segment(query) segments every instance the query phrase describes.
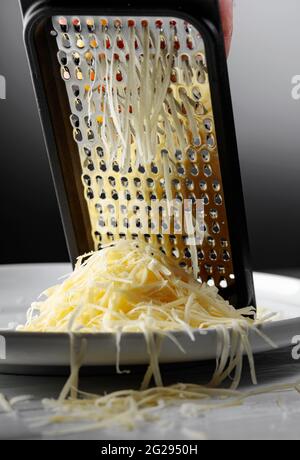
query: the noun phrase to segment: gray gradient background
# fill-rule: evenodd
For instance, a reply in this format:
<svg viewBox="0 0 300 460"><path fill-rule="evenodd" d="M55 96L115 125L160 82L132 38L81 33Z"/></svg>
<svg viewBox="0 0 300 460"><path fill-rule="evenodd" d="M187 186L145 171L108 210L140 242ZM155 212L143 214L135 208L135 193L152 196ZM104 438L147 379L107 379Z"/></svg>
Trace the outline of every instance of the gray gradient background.
<svg viewBox="0 0 300 460"><path fill-rule="evenodd" d="M249 228L251 249L254 269L291 268L300 266L300 240L299 235L300 213L300 101L294 101L291 96L291 77L300 73L300 0L235 0L235 31L229 63L229 67ZM68 258L44 145L22 39L22 24L17 0L0 0L0 73L7 78L7 101L0 100L0 196L1 201L0 224L0 263L50 261L64 261Z"/></svg>

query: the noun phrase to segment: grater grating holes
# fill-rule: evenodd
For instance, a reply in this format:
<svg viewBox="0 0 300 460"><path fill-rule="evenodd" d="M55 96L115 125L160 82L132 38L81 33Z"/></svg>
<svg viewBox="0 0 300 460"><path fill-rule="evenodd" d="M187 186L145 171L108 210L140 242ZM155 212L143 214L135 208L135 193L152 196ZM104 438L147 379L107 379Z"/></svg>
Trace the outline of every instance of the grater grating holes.
<svg viewBox="0 0 300 460"><path fill-rule="evenodd" d="M205 56L203 52L198 52L196 35L191 26L187 27L187 35L183 41L183 32L178 19L175 24L168 25L169 20L162 18L158 30L161 35L160 40L161 49L167 49L168 43L166 32L166 27L176 28L176 49L181 53L176 58L176 68L171 72L176 83L181 82L188 86L179 94L175 89L176 112L181 124L185 148L180 145L180 139L174 138L174 148L171 148L174 164L178 163L179 170L171 167L171 187L173 196L182 202L187 197L193 200L200 196L200 192L205 192L204 199L207 208L212 201L219 210L206 208L207 227L217 238L216 244L226 249L230 259L230 245L226 230L222 186L219 176L216 147L212 116L198 120L194 129L198 131L198 136L190 136L192 126L188 117L187 100L194 104L193 109L197 116L210 115L207 101L203 100L205 92L203 85L207 85ZM97 183L98 192L92 199L91 189L86 189L92 202L93 209L98 209L96 199L105 199L107 190L107 177L115 172L115 179L120 173L119 160L109 161L106 146L95 146L95 142L99 143L99 137L103 120L102 115L86 115L89 111L88 96L91 89L91 82L97 78L97 66L101 66L100 54L107 50L112 51L114 34L118 34L117 41L119 55L118 66L119 77L124 75L122 56L128 54L125 30L127 26L141 28L152 27L152 18L146 21L127 19L118 20L80 17L81 18L64 18L57 30L55 18L54 25L58 33L57 42L67 49L60 50L66 54L67 62L60 53L60 65L67 64L71 79L64 79L72 94L77 118L73 118L75 140L79 143L88 141L91 145L90 162L82 159L84 188ZM166 196L166 186L162 179L163 169L159 159L155 159L147 172L144 166L132 164L126 175L127 184L118 179L117 186L110 191L120 198L119 186L125 193L126 199L139 199L144 202L150 200L157 201ZM141 65L143 61L143 42L138 36L135 43ZM175 244L170 245L170 236L163 235L162 246L170 254ZM97 110L94 99L98 101L101 87L97 85L93 90L92 111ZM162 123L158 127L158 142L163 142L165 133ZM168 99L165 103L166 113L173 117L174 113ZM103 26L106 47L102 47L99 32ZM197 252L201 263L201 251L205 254L205 247L209 234L206 230L206 238L203 250ZM211 264L214 276L220 273L217 265ZM179 242L180 259L184 257L184 249ZM200 169L200 158L208 166L204 170ZM100 172L104 182L100 184L95 179ZM134 182L135 171L146 177L135 176L139 181ZM151 36L150 49L156 48ZM83 119L84 125L80 124L81 112L85 115ZM93 119L97 121L99 132L93 125ZM227 254L221 252L219 258L227 258ZM202 146L198 141L200 130L202 134L201 138ZM111 235L103 235L103 244L106 236L111 239ZM135 194L134 188L140 191L139 195ZM227 268L225 276L230 279ZM91 180L87 181L87 171ZM78 84L74 85L74 80L78 80ZM196 54L189 54L193 49ZM222 281L216 277L217 283ZM94 236L99 231L95 229Z"/></svg>

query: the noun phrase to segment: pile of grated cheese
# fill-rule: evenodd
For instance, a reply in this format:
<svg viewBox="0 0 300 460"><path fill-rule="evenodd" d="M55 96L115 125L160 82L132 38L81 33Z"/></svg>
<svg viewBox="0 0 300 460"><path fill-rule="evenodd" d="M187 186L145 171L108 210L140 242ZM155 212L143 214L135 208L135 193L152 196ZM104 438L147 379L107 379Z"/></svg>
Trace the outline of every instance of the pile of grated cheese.
<svg viewBox="0 0 300 460"><path fill-rule="evenodd" d="M240 382L244 353L248 357L253 383L256 383L255 366L248 335L251 328L274 346L257 327L257 323L252 318L255 312L251 306L238 311L220 296L216 287L201 284L194 279L191 269L185 271L158 250L142 242L129 242L121 240L114 245L80 257L72 274L60 284L43 292L47 299L33 304L29 310L26 325L18 327L20 331L65 332L70 333L71 353L71 374L62 391L58 401L46 402L58 414L52 418L52 423L73 420L95 420L98 427L119 423L131 427L136 419L143 416L147 417L154 407L186 400L199 400L213 396L233 396ZM144 378L140 392L130 390L103 396L83 395L79 390L79 372L84 356L85 339L80 337L82 333L114 332L119 352L121 335L127 332L142 332L145 337L149 358L149 366ZM208 388L197 385L181 385L164 388L159 366L159 352L162 340L167 336L181 349L180 344L172 332L185 331L193 341L196 329L216 329L218 342L215 373ZM232 381L231 390L213 389L230 377ZM149 388L153 377L156 388ZM117 371L119 360L117 356Z"/></svg>
<svg viewBox="0 0 300 460"><path fill-rule="evenodd" d="M191 271L182 269L172 260L158 250L143 242L134 243L121 240L117 243L106 247L100 251L80 257L74 271L64 282L45 291L46 300L33 303L28 312L28 320L23 329L28 331L55 332L71 331L78 332L115 332L120 329L124 332L143 332L146 324L152 330L180 330L187 328L204 329L221 324L231 324L235 321L242 326L252 325L253 321L244 317L254 315L255 311L251 306L238 311L220 296L216 287L212 287L195 281Z"/></svg>

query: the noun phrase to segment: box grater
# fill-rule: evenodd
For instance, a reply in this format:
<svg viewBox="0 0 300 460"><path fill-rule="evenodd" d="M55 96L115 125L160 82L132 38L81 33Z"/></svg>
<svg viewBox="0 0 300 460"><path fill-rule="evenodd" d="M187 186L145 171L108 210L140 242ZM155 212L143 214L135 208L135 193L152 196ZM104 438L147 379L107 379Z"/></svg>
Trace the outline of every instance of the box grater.
<svg viewBox="0 0 300 460"><path fill-rule="evenodd" d="M71 258L102 247L121 238L137 240L141 238L176 260L181 267L192 266L197 279L219 287L222 296L238 308L255 304L252 275L249 263L246 222L228 77L222 30L217 0L191 0L167 2L114 2L110 5L93 1L77 2L20 0L24 18L25 39L52 170ZM176 205L181 203L185 209L189 203L193 224L195 220L194 205L202 203L201 239L191 244L189 227L183 224ZM152 212L156 206L160 220L155 228ZM172 217L164 228L165 215ZM156 205L163 202L168 204L167 209Z"/></svg>

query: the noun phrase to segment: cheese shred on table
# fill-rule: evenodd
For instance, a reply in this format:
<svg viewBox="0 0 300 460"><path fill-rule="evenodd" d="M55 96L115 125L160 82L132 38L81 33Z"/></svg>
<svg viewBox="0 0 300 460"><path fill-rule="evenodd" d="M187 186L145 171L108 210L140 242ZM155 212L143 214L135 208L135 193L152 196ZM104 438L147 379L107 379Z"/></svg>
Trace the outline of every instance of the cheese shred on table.
<svg viewBox="0 0 300 460"><path fill-rule="evenodd" d="M121 241L96 252L84 255L78 259L74 272L60 284L53 287L44 292L46 299L32 304L28 312L27 323L18 330L46 332L68 332L70 336L71 352L71 374L57 401L46 401L46 405L57 412L61 408L61 413L54 416L52 422L81 419L95 420L97 427L120 423L130 427L137 418L151 418L151 411L158 406L186 400L199 400L214 396L225 397L236 396L239 403L237 389L240 381L244 354L248 357L253 384L256 383L255 366L248 332L253 329L274 347L273 343L257 328L257 324L253 319L255 312L251 306L238 311L220 296L216 287L201 284L195 280L191 271L178 267L174 261L149 245L141 243ZM119 367L120 342L122 335L131 332L144 333L149 359L149 366L142 382L141 391L126 390L103 396L85 394L79 391L79 371L85 356L86 340L80 336L84 333L110 332L115 334L117 347L117 372ZM163 340L172 340L178 348L183 350L174 332L185 331L193 341L197 330L215 329L217 337L216 369L209 387L181 384L164 388L159 365L159 352ZM229 390L215 389L229 377L233 381ZM156 388L149 388L153 378ZM82 412L84 407L89 410Z"/></svg>

